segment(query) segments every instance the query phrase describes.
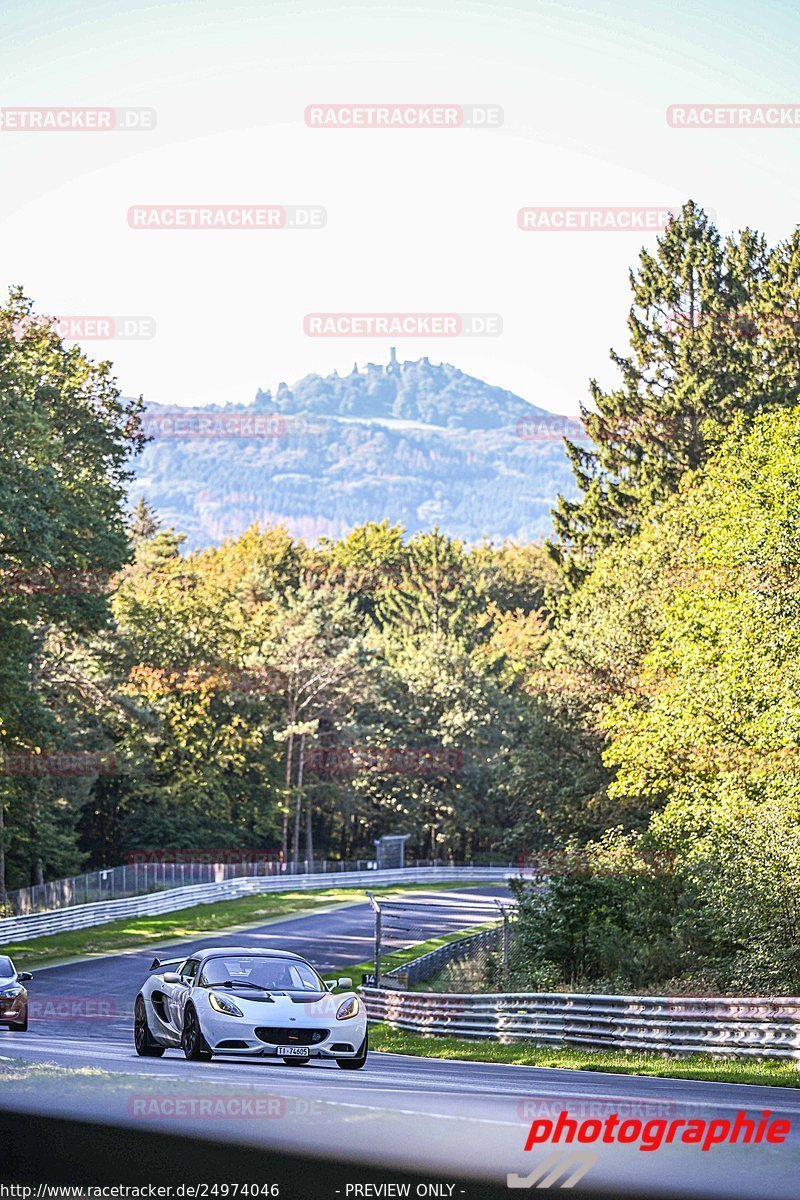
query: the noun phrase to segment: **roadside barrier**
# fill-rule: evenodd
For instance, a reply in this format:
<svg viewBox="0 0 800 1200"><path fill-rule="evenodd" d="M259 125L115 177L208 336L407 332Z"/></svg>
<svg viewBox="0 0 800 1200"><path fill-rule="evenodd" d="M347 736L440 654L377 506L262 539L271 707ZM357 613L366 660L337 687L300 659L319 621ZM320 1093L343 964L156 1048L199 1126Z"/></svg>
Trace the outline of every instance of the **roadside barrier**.
<svg viewBox="0 0 800 1200"><path fill-rule="evenodd" d="M682 1055L704 1052L727 1057L800 1059L800 997L753 998L651 997L545 993L453 994L417 993L367 987L360 989L370 1020L415 1034L491 1040L503 1043L526 1042L548 1046L659 1052Z"/></svg>
<svg viewBox="0 0 800 1200"><path fill-rule="evenodd" d="M314 889L444 882L501 882L524 873L517 868L481 867L414 867L410 868L293 875L277 878L253 876L185 887L112 901L84 904L45 913L0 919L0 945L36 938L63 931L94 927L122 918L171 912L201 904L209 904L249 895Z"/></svg>
<svg viewBox="0 0 800 1200"><path fill-rule="evenodd" d="M217 848L212 850L145 848L129 852L127 863L6 892L4 899L10 909L9 916L25 916L88 903L103 902L206 883L220 883L235 878L258 876L281 877L288 874L327 873L370 869L368 860L340 861L322 860L281 863L273 851ZM442 865L435 863L419 863L415 865Z"/></svg>

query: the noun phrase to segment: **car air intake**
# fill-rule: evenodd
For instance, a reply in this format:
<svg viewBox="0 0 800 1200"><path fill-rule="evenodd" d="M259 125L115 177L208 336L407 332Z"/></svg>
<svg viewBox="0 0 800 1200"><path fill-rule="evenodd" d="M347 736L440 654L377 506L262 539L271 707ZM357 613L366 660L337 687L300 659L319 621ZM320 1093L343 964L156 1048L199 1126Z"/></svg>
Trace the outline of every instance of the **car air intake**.
<svg viewBox="0 0 800 1200"><path fill-rule="evenodd" d="M332 1052L350 1053L354 1053L355 1049L351 1044L345 1043L334 1043L330 1048Z"/></svg>
<svg viewBox="0 0 800 1200"><path fill-rule="evenodd" d="M247 1049L248 1045L247 1042L233 1039L229 1039L218 1042L215 1048L218 1050L231 1049Z"/></svg>
<svg viewBox="0 0 800 1200"><path fill-rule="evenodd" d="M270 1027L257 1027L254 1031L256 1036L263 1042L274 1045L314 1045L324 1040L328 1035L330 1031L326 1029L313 1029Z"/></svg>

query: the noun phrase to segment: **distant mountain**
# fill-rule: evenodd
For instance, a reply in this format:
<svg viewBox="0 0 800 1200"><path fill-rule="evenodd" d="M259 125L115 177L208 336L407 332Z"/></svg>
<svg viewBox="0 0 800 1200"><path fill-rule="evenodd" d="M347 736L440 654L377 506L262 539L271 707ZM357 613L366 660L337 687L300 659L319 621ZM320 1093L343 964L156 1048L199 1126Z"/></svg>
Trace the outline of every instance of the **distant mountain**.
<svg viewBox="0 0 800 1200"><path fill-rule="evenodd" d="M412 532L438 524L443 531L473 543L484 537L532 539L551 532L550 511L557 493L574 494L573 480L562 444L564 432L574 439L580 427L446 364L434 365L427 358L399 363L392 349L388 365L369 364L346 375L308 375L291 387L281 382L275 393L259 390L253 405L188 409L148 405L144 428L152 439L137 462L132 497L146 496L164 520L188 535L187 548L200 548L241 532L254 521L285 524L292 534L313 540L322 535L337 537L361 522L386 518Z"/></svg>

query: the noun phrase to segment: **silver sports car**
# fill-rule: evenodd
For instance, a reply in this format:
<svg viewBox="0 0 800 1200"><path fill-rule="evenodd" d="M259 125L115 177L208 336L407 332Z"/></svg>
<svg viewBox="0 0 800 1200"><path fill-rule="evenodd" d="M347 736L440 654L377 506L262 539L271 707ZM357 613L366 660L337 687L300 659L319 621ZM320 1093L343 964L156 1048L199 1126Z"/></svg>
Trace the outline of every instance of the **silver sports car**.
<svg viewBox="0 0 800 1200"><path fill-rule="evenodd" d="M363 1003L353 991L332 995L334 987L352 988L349 977L325 984L312 966L299 955L263 948L210 947L196 951L187 958L152 962L151 974L135 1000L134 1039L137 1055L159 1058L167 1048L182 1048L187 1060L208 1062L214 1054L276 1057L291 1065L306 1065L312 1057L334 1059L342 1069L358 1070L365 1065L368 1048L367 1019Z"/></svg>

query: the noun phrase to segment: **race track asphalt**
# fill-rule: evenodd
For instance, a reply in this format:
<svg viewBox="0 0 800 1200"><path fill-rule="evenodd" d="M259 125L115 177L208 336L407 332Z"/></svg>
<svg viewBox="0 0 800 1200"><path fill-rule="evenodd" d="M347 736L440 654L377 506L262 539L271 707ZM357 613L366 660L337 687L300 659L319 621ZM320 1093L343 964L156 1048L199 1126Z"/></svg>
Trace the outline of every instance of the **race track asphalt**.
<svg viewBox="0 0 800 1200"><path fill-rule="evenodd" d="M508 1172L527 1175L552 1147L525 1153L524 1144L532 1119L555 1119L563 1109L577 1121L618 1113L620 1120L733 1119L739 1110L758 1117L765 1109L792 1122L784 1144L701 1146L676 1143L645 1153L635 1145L592 1145L598 1159L572 1193L595 1187L613 1188L622 1196L724 1197L728 1200L795 1200L800 1194L800 1091L374 1054L360 1073L342 1072L332 1063L314 1063L301 1069L265 1060L214 1060L209 1064L188 1063L177 1050L157 1060L137 1058L132 1045L132 1004L155 953L173 959L201 945L268 945L301 953L326 974L370 957L374 919L367 903L284 919L260 927L38 970L31 985L32 1021L27 1035L0 1030L0 1107L26 1114L64 1114L93 1120L171 1130L264 1147L273 1146L374 1164L378 1180L381 1165L505 1183ZM492 898L505 895L503 888L457 888L416 894L404 918L410 942L483 922L497 913Z"/></svg>

